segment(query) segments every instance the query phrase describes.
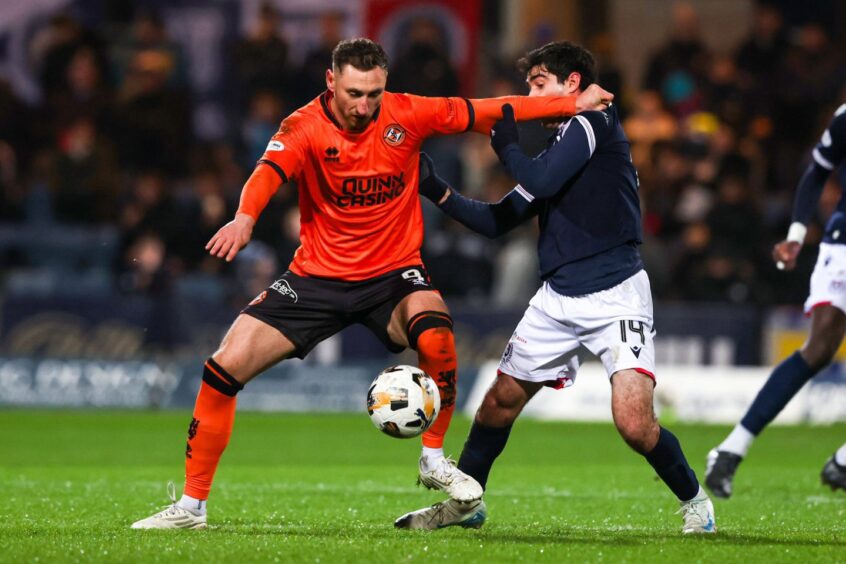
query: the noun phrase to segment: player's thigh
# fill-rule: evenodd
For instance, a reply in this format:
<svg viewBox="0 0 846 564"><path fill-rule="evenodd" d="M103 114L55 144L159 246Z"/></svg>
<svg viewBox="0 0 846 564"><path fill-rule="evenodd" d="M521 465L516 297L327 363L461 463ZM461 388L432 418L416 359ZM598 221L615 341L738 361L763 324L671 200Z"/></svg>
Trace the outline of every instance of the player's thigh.
<svg viewBox="0 0 846 564"><path fill-rule="evenodd" d="M415 316L423 312L430 311L449 313L448 309L442 297L437 291L426 290L424 291L416 291L406 296L397 304L392 313L388 326L388 335L392 341L405 347L408 347L407 326L408 322Z"/></svg>
<svg viewBox="0 0 846 564"><path fill-rule="evenodd" d="M244 384L266 369L291 355L296 349L295 345L277 329L258 319L246 314L240 314L225 335L218 350L211 357L237 380Z"/></svg>
<svg viewBox="0 0 846 564"><path fill-rule="evenodd" d="M821 305L812 309L812 315L811 327L808 338L802 348L802 355L812 366L817 367L827 364L832 360L846 333L846 314L840 309L832 305Z"/></svg>
<svg viewBox="0 0 846 564"><path fill-rule="evenodd" d="M846 245L821 243L816 264L811 276L809 286L809 294L804 305L805 312L810 315L818 309L830 306L837 309L841 312L846 312L846 270Z"/></svg>
<svg viewBox="0 0 846 564"><path fill-rule="evenodd" d="M815 369L821 368L831 361L846 332L846 278L846 245L824 243L820 244L817 261L810 279L808 296L804 305L805 312L812 317L811 328L808 338L801 351L803 358Z"/></svg>
<svg viewBox="0 0 846 564"><path fill-rule="evenodd" d="M528 402L544 384L539 382L531 382L515 378L499 371L497 377L485 395L476 413L476 420L485 426L494 427L503 427L511 425Z"/></svg>
<svg viewBox="0 0 846 564"><path fill-rule="evenodd" d="M287 354L303 359L319 343L337 333L350 324L347 302L353 283L300 276L288 271L275 281L244 308L243 313L260 321L276 330L294 345L294 350Z"/></svg>
<svg viewBox="0 0 846 564"><path fill-rule="evenodd" d="M575 300L571 308L573 320L582 344L601 360L609 377L618 371L632 369L655 379L655 357L652 298L647 275L643 270L628 279L609 289Z"/></svg>
<svg viewBox="0 0 846 564"><path fill-rule="evenodd" d="M566 387L574 383L581 360L580 356L582 352L579 338L574 329L564 318L563 297L555 293L548 284L544 284L530 301L529 305L508 342L500 360L499 371L524 381L539 383L557 388Z"/></svg>
<svg viewBox="0 0 846 564"><path fill-rule="evenodd" d="M374 309L368 317L368 322L377 334L385 332L383 338L387 337L389 348L404 348L409 346L407 328L409 321L417 315L427 311L450 313L440 293L434 287L424 266L418 265L393 271L381 278L375 287L382 295L383 303Z"/></svg>

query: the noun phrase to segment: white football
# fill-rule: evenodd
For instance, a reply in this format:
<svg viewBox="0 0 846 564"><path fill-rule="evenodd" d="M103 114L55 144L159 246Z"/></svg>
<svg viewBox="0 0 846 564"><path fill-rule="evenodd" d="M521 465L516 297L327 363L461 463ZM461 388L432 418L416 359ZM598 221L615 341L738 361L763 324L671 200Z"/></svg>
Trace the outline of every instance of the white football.
<svg viewBox="0 0 846 564"><path fill-rule="evenodd" d="M411 438L419 435L429 428L438 415L440 407L440 394L435 381L420 368L406 365L388 367L376 376L367 393L367 410L374 425L384 433L397 438Z"/></svg>

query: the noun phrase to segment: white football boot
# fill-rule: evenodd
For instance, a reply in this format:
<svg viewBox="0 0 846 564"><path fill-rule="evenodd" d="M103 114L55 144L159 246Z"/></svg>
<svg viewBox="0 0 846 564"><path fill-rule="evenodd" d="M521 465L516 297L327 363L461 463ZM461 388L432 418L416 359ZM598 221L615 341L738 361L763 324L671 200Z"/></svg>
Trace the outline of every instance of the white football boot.
<svg viewBox="0 0 846 564"><path fill-rule="evenodd" d="M447 457L442 459L432 468L427 471L425 470L427 459L425 455L420 457L418 483L423 485L430 489L437 489L444 492L456 501L465 502L479 500L483 494L483 488L475 479L458 469L454 460Z"/></svg>
<svg viewBox="0 0 846 564"><path fill-rule="evenodd" d="M131 529L207 529L207 518L205 513L200 515L194 513L189 510L182 507L177 504L174 482L168 482L168 494L172 503L167 507L161 511L147 518L137 521L131 525Z"/></svg>
<svg viewBox="0 0 846 564"><path fill-rule="evenodd" d="M469 502L460 502L453 499L449 499L429 507L405 514L396 520L394 524L396 528L433 530L453 526L477 529L481 528L487 517L486 505L482 499Z"/></svg>
<svg viewBox="0 0 846 564"><path fill-rule="evenodd" d="M706 534L715 533L716 529L713 504L705 491L700 487L698 494L692 500L685 502L681 502L681 507L677 513L681 513L684 521L682 532L685 534Z"/></svg>

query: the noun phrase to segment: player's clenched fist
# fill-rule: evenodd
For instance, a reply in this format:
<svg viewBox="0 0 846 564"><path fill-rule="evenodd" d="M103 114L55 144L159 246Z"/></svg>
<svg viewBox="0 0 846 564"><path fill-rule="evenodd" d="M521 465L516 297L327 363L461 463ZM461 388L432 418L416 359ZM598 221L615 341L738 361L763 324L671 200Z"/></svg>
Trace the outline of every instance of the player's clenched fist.
<svg viewBox="0 0 846 564"><path fill-rule="evenodd" d="M253 228L255 221L252 217L246 214L239 213L235 215L235 219L223 226L209 241L205 247L211 255L220 258L224 258L227 262L231 262L242 248L250 241Z"/></svg>
<svg viewBox="0 0 846 564"><path fill-rule="evenodd" d="M602 111L607 109L614 97L613 94L605 90L596 84L591 84L577 97L576 104L576 109L577 113L588 111Z"/></svg>
<svg viewBox="0 0 846 564"><path fill-rule="evenodd" d="M780 270L791 270L796 266L796 262L802 245L798 242L785 240L775 245L773 249L773 258Z"/></svg>

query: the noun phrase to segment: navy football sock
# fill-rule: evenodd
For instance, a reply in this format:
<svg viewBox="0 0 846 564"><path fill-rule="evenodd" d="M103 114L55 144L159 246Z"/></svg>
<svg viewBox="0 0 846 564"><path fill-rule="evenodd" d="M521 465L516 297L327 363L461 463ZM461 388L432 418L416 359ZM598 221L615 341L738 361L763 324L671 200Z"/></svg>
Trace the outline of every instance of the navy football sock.
<svg viewBox="0 0 846 564"><path fill-rule="evenodd" d="M798 351L797 351L774 369L771 375L756 397L741 421L741 425L756 436L780 413L785 406L804 385L808 381L818 372L811 369Z"/></svg>
<svg viewBox="0 0 846 564"><path fill-rule="evenodd" d="M699 483L694 472L690 467L683 453L677 438L669 431L661 427L658 441L655 447L644 456L656 472L677 497L680 501L688 501L696 496L699 490Z"/></svg>
<svg viewBox="0 0 846 564"><path fill-rule="evenodd" d="M459 460L458 468L478 481L481 486L485 488L490 470L495 460L504 448L511 430L511 426L502 428L488 427L474 421Z"/></svg>

